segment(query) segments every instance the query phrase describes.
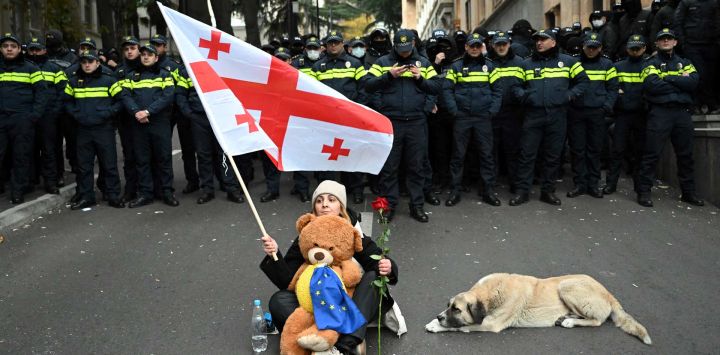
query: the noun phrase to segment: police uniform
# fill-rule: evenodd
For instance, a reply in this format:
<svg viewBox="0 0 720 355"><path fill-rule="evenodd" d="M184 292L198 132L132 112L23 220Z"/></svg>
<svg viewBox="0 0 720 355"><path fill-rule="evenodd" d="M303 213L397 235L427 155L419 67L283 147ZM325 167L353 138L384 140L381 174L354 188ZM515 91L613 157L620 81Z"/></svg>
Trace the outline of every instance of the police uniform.
<svg viewBox="0 0 720 355"><path fill-rule="evenodd" d="M501 167L503 161L507 169L507 174L511 193L515 192L515 182L517 174L517 164L520 142L520 137L523 119L523 107L513 94L514 89L523 85L525 76L521 57L515 54L512 45L504 57L499 57L495 51L491 57L495 65L496 83L502 90L502 102L500 110L493 118L493 136L495 163L498 171L502 171ZM510 43L510 35L506 32L499 32L493 39L493 44Z"/></svg>
<svg viewBox="0 0 720 355"><path fill-rule="evenodd" d="M8 41L17 42L19 54L13 59L4 58L0 63L0 162L4 161L5 154L8 150L12 150L11 185L11 200L14 205L24 202L24 193L29 188L32 151L34 139L34 123L41 119L45 109L47 86L40 68L31 62L24 59L20 50L20 40L14 35L6 32L0 39L0 43Z"/></svg>
<svg viewBox="0 0 720 355"><path fill-rule="evenodd" d="M199 177L197 169L197 164L196 155L191 128L191 124L190 119L181 114L178 110L171 108L172 112L172 125L177 127L179 141L181 149L181 157L183 164L184 175L188 184L182 191L184 193L190 193L199 190ZM183 81L180 71L181 64L166 54L162 54L159 58L158 65L171 73L176 85ZM167 40L165 36L158 34L154 34L150 40L150 44L162 44L167 45Z"/></svg>
<svg viewBox="0 0 720 355"><path fill-rule="evenodd" d="M644 57L634 58L630 56L614 64L617 72L619 87L615 110L616 115L612 133L611 159L606 176L606 181L603 194L611 194L616 191L623 161L625 157L629 142L634 149L630 162L634 187L637 192L638 179L637 174L642 151L644 147L646 127L646 109L642 94L643 83L641 75L644 64ZM635 34L627 43L626 48L641 48L646 46L644 37Z"/></svg>
<svg viewBox="0 0 720 355"><path fill-rule="evenodd" d="M517 195L510 200L509 204L513 206L519 205L528 201L536 158L540 147L543 157L543 164L541 178L541 201L558 206L562 202L554 195L556 174L561 163L561 153L564 145L566 133L567 110L571 100L581 97L589 81L580 62L575 58L559 53L557 45L543 53L537 52L522 62L525 82L524 88L515 88L515 94L526 107L523 126L516 184ZM555 33L549 30L540 30L533 35L533 39L546 38L555 40Z"/></svg>
<svg viewBox="0 0 720 355"><path fill-rule="evenodd" d="M484 201L495 206L500 205L500 201L494 196L495 174L495 167L492 154L493 144L492 117L499 112L502 98L502 91L499 85L494 85L498 75L493 63L485 58L481 53L475 59L466 52L462 59L453 62L446 76L450 84L444 91L445 102L451 115L455 118L453 132L453 152L450 164L450 169L452 180L450 197L446 202L446 206L453 206L460 202L463 167L468 146L472 138L479 152L481 177L484 188L482 195ZM482 45L483 37L476 33L469 37L467 45Z"/></svg>
<svg viewBox="0 0 720 355"><path fill-rule="evenodd" d="M200 99L190 78L184 68L180 68L181 79L176 88L176 97L179 110L190 122L194 145L198 161L199 183L203 193L197 200L198 205L206 203L215 198L215 187L214 178L216 169L220 171L220 181L227 192L227 198L231 201L239 203L245 201L240 190L240 185L232 170L222 166L225 156L215 136ZM252 163L246 156L237 168L241 169Z"/></svg>
<svg viewBox="0 0 720 355"><path fill-rule="evenodd" d="M603 194L599 187L599 183L601 176L601 154L607 134L606 116L612 113L618 93L618 86L617 71L612 62L598 52L597 56L589 59L583 52L580 56L580 62L589 79L589 83L583 94L571 103L568 115L568 136L572 162L574 189L566 194L571 198L587 193L596 198L602 198ZM583 46L598 48L602 46L601 38L598 33L591 32L586 35Z"/></svg>
<svg viewBox="0 0 720 355"><path fill-rule="evenodd" d="M123 110L118 115L118 131L120 138L123 156L123 174L125 182L123 200L127 202L133 200L137 197L138 185L138 176L134 150L133 135L132 135L135 119L134 115ZM129 60L125 58L121 64L116 68L115 76L118 81L124 81L129 72L136 71L138 67L142 65L139 57L134 60ZM127 45L140 45L138 39L132 36L125 36L121 44L121 48Z"/></svg>
<svg viewBox="0 0 720 355"><path fill-rule="evenodd" d="M43 176L45 191L49 193L56 194L60 193L57 187L58 180L57 161L57 143L58 119L62 106L62 94L65 88L67 82L67 78L61 67L48 59L47 55L32 56L28 55L29 59L39 66L48 89L46 93L47 97L47 103L42 118L38 120L37 127L35 157L36 167L37 173ZM28 50L33 49L46 49L43 40L38 38L32 38L27 46Z"/></svg>
<svg viewBox="0 0 720 355"><path fill-rule="evenodd" d="M137 69L128 73L123 82L122 99L126 110L133 116L139 112L144 111L148 114L148 122L141 123L136 119L132 125L132 132L138 175L139 197L129 203L130 208L137 207L151 203L153 199L153 180L151 168L151 161L157 164L161 185L163 200L168 206L177 206L179 203L173 195L173 177L171 145L172 130L170 108L174 101L175 86L172 74L157 64L150 66L140 65ZM150 43L141 47L141 52L146 51L157 55L156 49Z"/></svg>
<svg viewBox="0 0 720 355"><path fill-rule="evenodd" d="M399 30L395 36L395 48L391 53L378 59L369 71L370 77L366 83L366 89L369 93L380 92L380 98L378 110L390 119L394 129L394 139L392 148L388 158L380 173L379 180L379 188L382 195L387 197L391 206L391 218L399 201L398 168L404 162L407 175L407 186L410 197L411 216L420 222L427 222L428 218L423 209L424 200L423 189L425 178L421 172L427 153L427 124L425 106L427 96L440 94L442 84L434 69L428 60L420 56L413 47L414 34L408 30ZM410 71L406 71L396 78L389 71L395 64L399 66L414 65L420 70L420 77L416 80ZM398 54L410 51L410 55L404 58Z"/></svg>
<svg viewBox="0 0 720 355"><path fill-rule="evenodd" d="M693 103L693 93L697 86L699 80L697 71L690 61L677 55L673 51L667 52L660 51L646 61L641 77L643 81L643 93L650 106L647 122L647 136L640 169L640 182L638 188L638 203L647 207L652 206L651 191L658 161L668 137L670 137L677 160L678 178L682 194L681 200L696 205L704 205L703 201L697 198L695 189L693 151L694 128L689 108ZM675 37L674 32L666 28L656 34L656 41L664 37Z"/></svg>
<svg viewBox="0 0 720 355"><path fill-rule="evenodd" d="M360 104L367 104L367 98L364 89L367 73L362 63L356 58L343 51L335 57L326 52L326 55L315 63L312 70L312 75L319 81L342 94L349 99ZM359 172L340 172L341 180L348 190L353 196L353 201L355 204L364 202L364 174ZM336 41L343 42L343 38L341 33L337 31L331 31L326 40L326 42ZM323 179L334 179L334 173L326 173Z"/></svg>
<svg viewBox="0 0 720 355"><path fill-rule="evenodd" d="M100 67L91 73L85 73L81 68L76 74L70 77L64 90L68 113L77 123L77 155L78 167L76 195L70 209L77 210L97 204L93 187L93 175L96 156L97 157L104 181L104 192L110 205L114 207L125 207L120 197L120 183L117 165L115 130L113 123L114 117L122 108L122 104L117 98L122 89L121 84L113 76L106 74ZM99 61L96 50L82 52L80 56L81 60L90 60Z"/></svg>

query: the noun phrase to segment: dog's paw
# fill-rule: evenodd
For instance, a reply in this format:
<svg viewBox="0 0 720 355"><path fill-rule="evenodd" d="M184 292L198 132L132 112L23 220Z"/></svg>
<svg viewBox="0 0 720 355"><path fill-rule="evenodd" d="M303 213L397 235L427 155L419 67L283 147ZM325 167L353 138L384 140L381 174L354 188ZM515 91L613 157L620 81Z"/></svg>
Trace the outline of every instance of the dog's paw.
<svg viewBox="0 0 720 355"><path fill-rule="evenodd" d="M446 329L439 323L438 319L435 318L425 326L425 330L429 332L435 333L445 331Z"/></svg>
<svg viewBox="0 0 720 355"><path fill-rule="evenodd" d="M327 340L315 334L303 336L297 339L297 341L300 346L306 349L314 351L324 351L329 349L330 345Z"/></svg>
<svg viewBox="0 0 720 355"><path fill-rule="evenodd" d="M566 328L573 328L575 324L575 320L574 318L562 317L556 321L556 325Z"/></svg>

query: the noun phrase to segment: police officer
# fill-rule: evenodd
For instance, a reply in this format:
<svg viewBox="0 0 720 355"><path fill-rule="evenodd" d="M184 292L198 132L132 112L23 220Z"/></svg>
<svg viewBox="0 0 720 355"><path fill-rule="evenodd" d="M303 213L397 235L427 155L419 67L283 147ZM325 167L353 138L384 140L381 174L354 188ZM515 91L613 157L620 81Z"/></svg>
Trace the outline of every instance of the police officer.
<svg viewBox="0 0 720 355"><path fill-rule="evenodd" d="M43 178L45 191L52 194L59 194L57 167L57 144L58 116L62 106L62 94L67 82L67 78L61 67L48 59L47 52L43 39L33 37L27 45L27 58L40 68L48 89L46 95L47 102L42 118L38 120L36 133L36 166Z"/></svg>
<svg viewBox="0 0 720 355"><path fill-rule="evenodd" d="M444 205L453 206L460 202L463 165L468 145L471 139L475 141L475 148L479 150L481 178L483 183L484 189L482 196L483 201L493 206L499 206L502 202L494 195L495 175L495 167L492 154L493 144L492 117L499 112L502 98L502 91L499 85L494 85L497 78L497 73L493 64L482 55L483 39L478 33L473 33L466 42L463 59L453 62L445 78L451 83L444 89L445 101L449 111L455 119L453 130L453 136L454 142L450 168L452 179L450 196Z"/></svg>
<svg viewBox="0 0 720 355"><path fill-rule="evenodd" d="M137 198L138 182L138 175L134 149L133 137L132 133L135 120L134 115L123 110L118 115L118 131L120 138L123 156L123 172L125 183L123 197L123 201L128 202ZM118 81L123 81L129 72L135 71L141 66L140 59L139 42L137 38L128 35L124 37L121 43L121 49L123 61L116 69L115 76Z"/></svg>
<svg viewBox="0 0 720 355"><path fill-rule="evenodd" d="M612 113L618 93L618 86L617 71L610 60L601 54L603 49L602 40L598 33L591 32L584 37L583 51L580 57L580 62L589 79L589 83L583 95L577 98L571 103L568 115L568 135L574 175L574 189L567 193L567 197L572 198L577 197L586 193L596 198L603 198L603 193L599 186L601 175L601 154L607 133L605 117Z"/></svg>
<svg viewBox="0 0 720 355"><path fill-rule="evenodd" d="M369 44L364 63L365 68L368 69L381 57L388 54L392 50L392 46L389 34L387 30L383 28L375 28L368 36Z"/></svg>
<svg viewBox="0 0 720 355"><path fill-rule="evenodd" d="M621 59L626 53L626 48L623 46L632 35L641 35L645 37L649 37L649 30L651 26L652 14L649 9L643 9L641 0L623 0L621 1L623 12L615 15L621 16L618 21L618 43L620 43L616 52Z"/></svg>
<svg viewBox="0 0 720 355"><path fill-rule="evenodd" d="M326 55L317 61L313 66L313 74L317 80L339 92L349 99L358 103L363 104L367 102L364 86L367 79L366 75L367 73L362 63L356 58L346 53L343 46L343 37L341 32L337 31L331 31L326 40ZM353 197L353 203L358 204L364 202L364 174L357 172L341 172L341 180Z"/></svg>
<svg viewBox="0 0 720 355"><path fill-rule="evenodd" d="M495 166L499 167L502 160L505 164L511 193L515 193L515 183L517 175L517 164L520 142L520 134L522 126L523 108L513 94L514 89L524 84L524 71L521 66L523 59L515 54L511 43L511 39L507 32L500 31L495 36L492 41L494 50L490 58L496 66L496 83L502 90L502 102L499 113L493 117L493 138L495 154Z"/></svg>
<svg viewBox="0 0 720 355"><path fill-rule="evenodd" d="M181 113L189 119L192 125L192 132L198 160L200 183L202 194L197 200L197 204L205 204L215 198L215 188L214 177L216 169L221 171L221 182L227 191L227 199L232 202L239 203L245 202L240 187L239 182L230 169L223 168L222 163L224 159L222 150L214 134L210 123L191 79L184 68L180 68L181 78L176 88L176 95L178 107Z"/></svg>
<svg viewBox="0 0 720 355"><path fill-rule="evenodd" d="M115 137L115 128L112 122L115 116L122 108L122 104L117 98L122 89L121 84L112 76L103 72L97 52L93 50L86 50L80 54L80 70L70 77L64 91L67 111L78 123L77 133L78 173L76 195L72 198L71 210L78 210L97 204L93 187L93 177L95 158L97 158L105 180L104 193L107 197L109 206L120 208L126 206L120 197L120 182L118 173Z"/></svg>
<svg viewBox="0 0 720 355"><path fill-rule="evenodd" d="M172 115L172 125L177 127L178 134L181 150L181 155L184 173L187 183L182 192L184 194L192 193L199 189L199 179L195 149L192 136L190 119L181 114L178 110L173 110ZM149 42L157 49L159 58L158 65L171 73L175 82L176 86L183 80L180 73L181 63L173 59L167 55L168 42L166 37L160 34L156 34L151 37Z"/></svg>
<svg viewBox="0 0 720 355"><path fill-rule="evenodd" d="M634 187L637 192L638 180L637 173L642 151L644 147L646 126L646 112L645 105L642 95L642 89L643 85L641 77L646 48L645 39L640 35L633 35L626 45L628 55L625 59L615 63L619 83L618 96L615 107L616 116L612 133L611 160L606 176L606 181L603 194L613 194L617 189L617 185L620 174L622 163L625 158L629 142L634 149L630 162Z"/></svg>
<svg viewBox="0 0 720 355"><path fill-rule="evenodd" d="M561 200L555 196L555 178L561 162L561 152L564 145L566 133L567 110L570 102L582 96L588 84L588 79L580 62L575 58L559 53L554 32L550 30L540 30L531 36L535 43L535 50L532 56L523 61L522 66L525 73L525 83L523 88L515 87L515 94L526 107L525 118L522 131L521 146L516 184L517 194L508 202L512 207L528 202L538 148L542 150L543 162L541 178L541 201L554 205L561 205Z"/></svg>
<svg viewBox="0 0 720 355"><path fill-rule="evenodd" d="M701 206L705 203L697 197L695 189L693 151L693 139L694 129L690 111L693 101L693 93L698 84L698 73L690 61L675 54L674 49L677 44L675 33L669 29L665 28L656 35L655 45L658 53L648 59L642 73L644 95L650 106L647 122L647 136L640 169L640 181L637 198L638 203L645 207L652 207L651 190L659 157L669 136L677 159L678 177L682 193L681 200L696 206Z"/></svg>
<svg viewBox="0 0 720 355"><path fill-rule="evenodd" d="M362 63L364 63L366 52L366 45L364 41L360 36L355 36L348 44L349 54L358 59Z"/></svg>
<svg viewBox="0 0 720 355"><path fill-rule="evenodd" d="M135 119L132 126L133 141L138 174L138 181L139 189L137 198L129 203L128 207L133 208L153 203L153 181L151 169L151 161L158 165L158 171L161 182L161 194L164 203L172 207L180 205L173 193L173 177L171 145L172 130L170 108L174 101L175 84L171 73L158 65L158 52L152 44L147 43L140 48L141 65L133 71L128 72L123 82L122 98L125 108Z"/></svg>
<svg viewBox="0 0 720 355"><path fill-rule="evenodd" d="M366 84L366 89L369 93L380 92L379 111L390 119L394 129L394 140L390 154L379 176L380 192L389 199L391 210L386 217L393 219L399 199L398 176L398 169L401 163L405 164L407 176L407 186L410 196L410 213L413 218L421 222L428 222L423 206L424 200L423 192L424 176L420 173L427 153L427 124L424 104L428 95L439 95L441 90L441 82L430 62L419 55L413 47L414 36L411 30L401 29L395 34L393 51L377 60L369 71L371 77Z"/></svg>
<svg viewBox="0 0 720 355"><path fill-rule="evenodd" d="M24 195L29 187L31 162L34 136L34 123L41 119L45 109L47 86L40 68L22 57L20 40L14 34L6 33L0 36L0 50L2 57L0 64L0 104L0 162L4 161L6 151L11 150L11 203L18 204L24 202Z"/></svg>
<svg viewBox="0 0 720 355"><path fill-rule="evenodd" d="M610 12L605 11L595 10L590 14L589 19L592 29L601 40L604 55L611 59L615 58L616 49L618 40L618 35L613 25L609 23Z"/></svg>
<svg viewBox="0 0 720 355"><path fill-rule="evenodd" d="M66 47L63 41L63 35L61 31L55 29L51 29L45 33L45 43L47 48L49 60L60 66L63 70L67 68L78 61L78 56L67 48Z"/></svg>

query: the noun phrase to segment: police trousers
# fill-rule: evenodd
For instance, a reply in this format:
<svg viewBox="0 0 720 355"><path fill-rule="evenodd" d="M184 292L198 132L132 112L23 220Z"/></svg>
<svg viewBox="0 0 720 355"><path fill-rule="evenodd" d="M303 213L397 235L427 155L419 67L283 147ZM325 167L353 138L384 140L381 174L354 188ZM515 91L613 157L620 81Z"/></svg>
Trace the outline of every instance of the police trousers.
<svg viewBox="0 0 720 355"><path fill-rule="evenodd" d="M0 162L5 161L5 156L8 151L11 151L11 169L10 174L11 190L11 198L17 198L22 197L29 186L30 180L30 173L34 136L34 124L26 113L20 113L12 114L0 113Z"/></svg>
<svg viewBox="0 0 720 355"><path fill-rule="evenodd" d="M77 192L81 199L91 201L95 201L95 195L93 187L93 177L95 162L95 158L97 157L100 169L100 175L104 176L104 192L110 201L119 199L120 189L120 182L117 164L117 157L115 135L115 128L109 123L106 125L91 127L78 126L76 133L77 143L77 159L78 165L77 188Z"/></svg>
<svg viewBox="0 0 720 355"><path fill-rule="evenodd" d="M579 108L571 107L568 112L568 135L571 158L571 164L574 175L573 179L575 187L583 190L592 189L597 189L601 176L601 155L604 141L607 134L604 109L600 108Z"/></svg>
<svg viewBox="0 0 720 355"><path fill-rule="evenodd" d="M199 177L199 185L204 193L214 194L215 190L215 185L214 181L216 169L220 170L220 181L228 192L238 191L240 187L239 183L228 161L223 167L224 154L213 132L209 121L205 114L194 114L190 119L194 151L197 155L197 161Z"/></svg>
<svg viewBox="0 0 720 355"><path fill-rule="evenodd" d="M645 142L646 130L646 112L642 111L619 111L616 116L612 134L611 158L609 167L606 177L606 185L616 186L621 172L622 164L626 157L629 149L633 151L630 154L630 165L632 169L632 175L635 191L639 182L638 177L639 165L641 160Z"/></svg>
<svg viewBox="0 0 720 355"><path fill-rule="evenodd" d="M480 172L485 194L491 193L495 184L495 167L492 153L493 149L493 137L492 122L490 117L475 117L468 119L456 119L453 128L453 151L450 163L450 168L452 180L451 185L452 193L459 193L462 186L463 168L468 147L472 139L475 149L478 149Z"/></svg>
<svg viewBox="0 0 720 355"><path fill-rule="evenodd" d="M689 109L685 106L673 105L662 105L654 104L650 109L647 120L647 133L644 151L640 169L640 182L638 188L638 193L649 193L654 182L657 164L666 142L669 136L676 156L679 185L683 194L695 194L693 149L694 127Z"/></svg>
<svg viewBox="0 0 720 355"><path fill-rule="evenodd" d="M159 187L163 196L166 196L173 193L172 145L172 127L170 121L167 117L150 117L150 122L143 124L133 121L132 132L133 146L135 155L138 175L138 184L139 194L144 197L152 199L154 197L152 168L151 163L157 164L157 170L159 175L160 183Z"/></svg>
<svg viewBox="0 0 720 355"><path fill-rule="evenodd" d="M399 201L399 180L398 175L400 164L404 165L406 176L406 184L410 197L410 206L421 206L425 203L423 190L425 179L422 169L427 158L427 123L425 119L407 121L391 119L394 135L391 151L379 175L379 188L382 195L386 197L392 208L396 207Z"/></svg>
<svg viewBox="0 0 720 355"><path fill-rule="evenodd" d="M553 107L551 108L530 108L526 110L523 124L517 178L515 186L519 194L528 193L531 188L535 163L539 148L542 152L541 192L554 192L557 173L561 163L561 157L566 135L567 107Z"/></svg>

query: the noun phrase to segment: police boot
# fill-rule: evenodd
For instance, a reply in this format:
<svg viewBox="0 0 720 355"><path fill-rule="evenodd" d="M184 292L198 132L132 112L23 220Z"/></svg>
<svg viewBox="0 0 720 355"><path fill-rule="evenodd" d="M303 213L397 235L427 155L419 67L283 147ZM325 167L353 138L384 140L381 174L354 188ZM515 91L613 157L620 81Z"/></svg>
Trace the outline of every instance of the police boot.
<svg viewBox="0 0 720 355"><path fill-rule="evenodd" d="M242 203L245 201L242 192L238 190L230 192L227 193L227 199L232 202L237 203Z"/></svg>
<svg viewBox="0 0 720 355"><path fill-rule="evenodd" d="M603 198L604 195L603 190L602 190L597 187L596 188L592 188L588 189L587 194L595 198Z"/></svg>
<svg viewBox="0 0 720 355"><path fill-rule="evenodd" d="M492 206L499 206L501 205L501 201L497 198L493 192L487 192L482 195L482 201Z"/></svg>
<svg viewBox="0 0 720 355"><path fill-rule="evenodd" d="M188 194L196 191L199 190L199 185L195 183L188 183L184 189L182 191L183 194Z"/></svg>
<svg viewBox="0 0 720 355"><path fill-rule="evenodd" d="M427 223L429 219L422 205L412 206L411 204L410 209L410 214L412 218L422 223Z"/></svg>
<svg viewBox="0 0 720 355"><path fill-rule="evenodd" d="M267 202L275 200L279 197L279 194L280 193L267 191L260 197L260 202L264 203Z"/></svg>
<svg viewBox="0 0 720 355"><path fill-rule="evenodd" d="M512 206L518 206L528 202L529 201L529 197L528 193L521 193L514 196L514 197L509 200L509 205Z"/></svg>
<svg viewBox="0 0 720 355"><path fill-rule="evenodd" d="M449 207L457 205L461 200L461 194L458 192L453 192L450 196L448 200L446 200L445 205Z"/></svg>
<svg viewBox="0 0 720 355"><path fill-rule="evenodd" d="M129 202L128 207L131 208L135 208L147 205L153 203L153 198L149 197L141 196Z"/></svg>
<svg viewBox="0 0 720 355"><path fill-rule="evenodd" d="M179 205L179 202L172 193L168 193L163 196L163 202L167 205L173 207L175 207Z"/></svg>
<svg viewBox="0 0 720 355"><path fill-rule="evenodd" d="M96 201L92 201L84 199L81 199L70 206L71 210L79 210L90 207L96 205Z"/></svg>
<svg viewBox="0 0 720 355"><path fill-rule="evenodd" d="M125 207L125 203L122 199L118 198L112 198L108 200L108 205L115 208L123 208Z"/></svg>
<svg viewBox="0 0 720 355"><path fill-rule="evenodd" d="M647 193L638 193L637 197L637 201L641 206L646 207L653 207L653 203L649 192Z"/></svg>
<svg viewBox="0 0 720 355"><path fill-rule="evenodd" d="M561 205L561 200L558 198L556 196L553 192L541 192L540 201L544 202L549 204L558 206Z"/></svg>
<svg viewBox="0 0 720 355"><path fill-rule="evenodd" d="M698 198L695 194L691 193L683 193L681 197L681 201L700 207L700 206L704 206L704 202L703 200Z"/></svg>
<svg viewBox="0 0 720 355"><path fill-rule="evenodd" d="M59 189L54 185L56 184L46 184L45 187L45 191L50 194L54 194L57 195L60 193Z"/></svg>
<svg viewBox="0 0 720 355"><path fill-rule="evenodd" d="M585 194L586 193L586 189L582 187L577 187L577 186L572 190L570 191L566 194L568 198L574 198Z"/></svg>
<svg viewBox="0 0 720 355"><path fill-rule="evenodd" d="M425 202L432 205L437 206L441 204L441 201L435 196L431 193L426 193L424 196L424 198Z"/></svg>
<svg viewBox="0 0 720 355"><path fill-rule="evenodd" d="M603 189L603 194L609 195L617 191L617 185L615 184L607 184Z"/></svg>
<svg viewBox="0 0 720 355"><path fill-rule="evenodd" d="M196 203L199 204L204 204L214 199L215 197L216 196L212 193L205 192L197 199Z"/></svg>

